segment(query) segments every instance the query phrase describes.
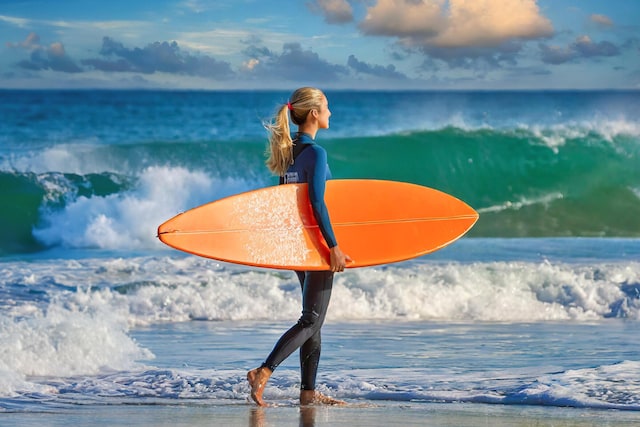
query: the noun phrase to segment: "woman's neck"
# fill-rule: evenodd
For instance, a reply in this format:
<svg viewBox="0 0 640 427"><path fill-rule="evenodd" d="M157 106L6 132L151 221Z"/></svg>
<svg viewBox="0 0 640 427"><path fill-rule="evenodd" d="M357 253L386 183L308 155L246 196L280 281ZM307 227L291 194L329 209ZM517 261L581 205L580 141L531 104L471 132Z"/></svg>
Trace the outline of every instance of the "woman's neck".
<svg viewBox="0 0 640 427"><path fill-rule="evenodd" d="M313 139L315 139L316 134L318 130L318 128L317 124L313 123L304 123L304 124L298 126L298 132L308 134Z"/></svg>

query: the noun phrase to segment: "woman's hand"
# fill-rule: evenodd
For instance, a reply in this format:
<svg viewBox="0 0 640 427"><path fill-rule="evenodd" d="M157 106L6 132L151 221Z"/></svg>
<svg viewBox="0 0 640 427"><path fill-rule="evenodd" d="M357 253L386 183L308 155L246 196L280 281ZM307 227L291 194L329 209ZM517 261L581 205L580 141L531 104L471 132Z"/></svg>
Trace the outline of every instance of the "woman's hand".
<svg viewBox="0 0 640 427"><path fill-rule="evenodd" d="M340 248L337 245L330 249L330 268L332 272L340 272L344 271L347 263L352 261L350 257L342 252Z"/></svg>

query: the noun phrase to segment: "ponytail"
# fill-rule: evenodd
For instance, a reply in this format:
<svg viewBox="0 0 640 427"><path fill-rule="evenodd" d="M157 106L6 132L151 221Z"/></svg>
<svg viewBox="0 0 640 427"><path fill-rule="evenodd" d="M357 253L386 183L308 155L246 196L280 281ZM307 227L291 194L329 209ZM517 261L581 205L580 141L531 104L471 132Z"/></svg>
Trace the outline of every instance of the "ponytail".
<svg viewBox="0 0 640 427"><path fill-rule="evenodd" d="M268 157L266 164L271 172L279 176L283 176L288 168L293 162L293 142L291 136L288 113L288 106L284 105L277 112L274 122L265 124L265 128L269 131L269 144Z"/></svg>
<svg viewBox="0 0 640 427"><path fill-rule="evenodd" d="M264 125L269 133L269 145L267 153L268 157L266 164L270 171L279 176L284 176L289 166L293 164L293 141L291 135L289 116L295 125L302 125L306 120L309 113L312 109L320 109L324 96L323 92L319 89L308 87L304 87L296 90L292 95L289 102L279 108L272 122Z"/></svg>

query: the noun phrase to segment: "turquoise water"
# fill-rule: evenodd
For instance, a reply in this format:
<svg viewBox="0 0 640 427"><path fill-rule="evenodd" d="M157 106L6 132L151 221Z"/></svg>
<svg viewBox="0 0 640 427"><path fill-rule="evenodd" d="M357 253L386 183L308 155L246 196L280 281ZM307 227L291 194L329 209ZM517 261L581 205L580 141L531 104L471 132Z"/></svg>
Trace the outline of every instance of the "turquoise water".
<svg viewBox="0 0 640 427"><path fill-rule="evenodd" d="M333 112L330 131L319 133L318 140L327 148L333 175L337 178L375 178L412 182L440 189L466 201L481 213L481 219L469 235L476 237L640 237L640 129L635 112L640 106L638 92L583 92L503 93L337 92L328 94ZM231 193L258 188L276 182L263 167L266 135L262 125L288 94L275 92L111 92L1 91L0 116L4 117L0 134L0 196L5 207L0 215L9 236L0 245L0 254L32 252L59 246L79 248L155 247L153 231L143 235L139 230L150 219L157 223L174 213ZM101 233L113 236L108 242Z"/></svg>
<svg viewBox="0 0 640 427"><path fill-rule="evenodd" d="M320 377L322 391L357 404L415 406L434 404L513 405L608 410L607 420L627 420L640 409L640 354L636 331L640 317L640 129L635 113L640 103L637 92L478 92L474 93L368 92L330 92L331 129L317 135L327 149L334 177L392 179L432 186L461 198L479 211L482 218L467 237L434 254L399 264L351 270L337 276L326 328ZM278 92L0 91L0 194L5 237L0 241L0 411L26 415L24 421L40 413L80 414L89 407L123 409L142 404L168 409L175 405L247 405L246 370L259 365L283 330L300 315L299 288L292 273L246 268L182 254L161 245L155 237L157 225L180 211L227 195L276 183L264 166L265 134L261 124L288 95ZM295 356L278 370L264 397L285 406L294 404L298 385Z"/></svg>

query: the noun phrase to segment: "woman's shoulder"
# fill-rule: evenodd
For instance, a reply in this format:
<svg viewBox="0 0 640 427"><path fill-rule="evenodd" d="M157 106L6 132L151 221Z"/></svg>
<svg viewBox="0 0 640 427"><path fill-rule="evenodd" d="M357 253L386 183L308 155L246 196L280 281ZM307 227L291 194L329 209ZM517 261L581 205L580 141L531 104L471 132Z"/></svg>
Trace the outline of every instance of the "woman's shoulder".
<svg viewBox="0 0 640 427"><path fill-rule="evenodd" d="M326 157L326 150L322 147L317 144L312 142L313 143L304 143L302 147L299 152L299 156L303 156L307 158Z"/></svg>
<svg viewBox="0 0 640 427"><path fill-rule="evenodd" d="M308 159L313 162L317 164L318 163L326 163L328 157L325 149L319 145L314 143L315 144L310 144L310 146L304 151L308 153Z"/></svg>
<svg viewBox="0 0 640 427"><path fill-rule="evenodd" d="M315 153L316 154L322 154L326 155L326 150L321 146L315 143L311 143L313 144L309 144L310 146L307 150L307 151L311 151Z"/></svg>

